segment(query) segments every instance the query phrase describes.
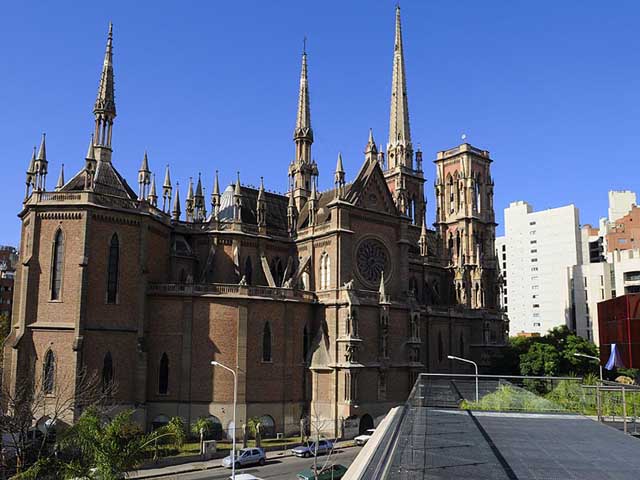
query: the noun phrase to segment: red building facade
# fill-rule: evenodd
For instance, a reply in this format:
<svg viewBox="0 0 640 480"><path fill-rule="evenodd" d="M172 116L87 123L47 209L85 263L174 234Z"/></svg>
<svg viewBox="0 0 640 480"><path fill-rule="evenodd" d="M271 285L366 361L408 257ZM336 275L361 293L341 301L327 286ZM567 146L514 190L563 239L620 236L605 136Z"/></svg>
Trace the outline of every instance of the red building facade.
<svg viewBox="0 0 640 480"><path fill-rule="evenodd" d="M640 294L629 294L598 303L598 313L601 363L606 363L610 356L612 344L616 344L626 368L640 368Z"/></svg>

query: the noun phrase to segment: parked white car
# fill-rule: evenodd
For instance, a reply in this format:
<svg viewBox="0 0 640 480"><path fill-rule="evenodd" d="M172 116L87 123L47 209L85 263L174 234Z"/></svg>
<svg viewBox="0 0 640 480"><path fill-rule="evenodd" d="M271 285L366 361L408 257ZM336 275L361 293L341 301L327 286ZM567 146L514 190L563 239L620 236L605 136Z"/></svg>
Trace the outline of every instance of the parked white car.
<svg viewBox="0 0 640 480"><path fill-rule="evenodd" d="M375 431L375 429L367 429L365 433L354 438L355 442L356 445L361 446L365 445L367 442L372 436Z"/></svg>
<svg viewBox="0 0 640 480"><path fill-rule="evenodd" d="M265 464L266 460L266 454L264 449L254 447L239 450L236 454L235 458L236 468L248 465L258 464L261 466ZM223 459L221 463L223 467L230 468L232 467L232 460L230 455Z"/></svg>

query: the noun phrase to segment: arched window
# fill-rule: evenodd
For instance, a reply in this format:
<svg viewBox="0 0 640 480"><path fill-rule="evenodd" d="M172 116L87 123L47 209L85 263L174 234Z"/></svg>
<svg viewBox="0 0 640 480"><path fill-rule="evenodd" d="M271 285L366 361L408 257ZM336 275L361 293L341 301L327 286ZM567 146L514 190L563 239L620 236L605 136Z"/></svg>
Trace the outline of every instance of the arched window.
<svg viewBox="0 0 640 480"><path fill-rule="evenodd" d="M331 271L330 258L328 253L324 252L321 257L320 264L320 289L326 289L330 288L331 282Z"/></svg>
<svg viewBox="0 0 640 480"><path fill-rule="evenodd" d="M310 337L308 329L306 325L305 324L303 331L303 361L306 363L309 350L310 342Z"/></svg>
<svg viewBox="0 0 640 480"><path fill-rule="evenodd" d="M56 300L60 299L62 283L64 256L64 243L62 231L59 229L56 233L54 240L52 256L51 279L51 299Z"/></svg>
<svg viewBox="0 0 640 480"><path fill-rule="evenodd" d="M247 256L245 261L245 265L244 272L245 279L248 285L252 285L252 264L251 257Z"/></svg>
<svg viewBox="0 0 640 480"><path fill-rule="evenodd" d="M271 270L272 276L276 286L278 287L282 286L284 274L284 268L281 260L278 256L272 260L271 265Z"/></svg>
<svg viewBox="0 0 640 480"><path fill-rule="evenodd" d="M103 392L107 391L111 386L113 382L113 364L111 352L107 352L105 356L103 361L102 378L102 386Z"/></svg>
<svg viewBox="0 0 640 480"><path fill-rule="evenodd" d="M117 234L113 234L110 242L108 259L107 292L107 303L116 303L117 299L118 285L119 250L119 242Z"/></svg>
<svg viewBox="0 0 640 480"><path fill-rule="evenodd" d="M272 347L271 330L269 322L266 322L264 326L262 342L262 362L272 362Z"/></svg>
<svg viewBox="0 0 640 480"><path fill-rule="evenodd" d="M158 390L159 394L168 394L169 370L169 360L167 354L163 353L160 361L158 379Z"/></svg>
<svg viewBox="0 0 640 480"><path fill-rule="evenodd" d="M54 354L52 350L48 350L45 355L43 366L43 390L45 394L52 394L54 390L55 380L55 358Z"/></svg>

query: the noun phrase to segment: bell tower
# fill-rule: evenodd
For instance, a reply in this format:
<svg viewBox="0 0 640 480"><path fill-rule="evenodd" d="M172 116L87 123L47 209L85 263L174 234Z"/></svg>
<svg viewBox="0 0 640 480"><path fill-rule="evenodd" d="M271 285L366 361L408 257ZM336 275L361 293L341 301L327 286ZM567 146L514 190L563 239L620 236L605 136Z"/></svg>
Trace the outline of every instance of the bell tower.
<svg viewBox="0 0 640 480"><path fill-rule="evenodd" d="M487 308L492 309L497 307L497 277L495 253L495 219L493 203L493 191L494 183L491 175L490 166L492 162L488 151L478 149L467 143L438 153L435 162L437 168L436 193L436 226L443 254L454 279L455 302L473 308Z"/></svg>

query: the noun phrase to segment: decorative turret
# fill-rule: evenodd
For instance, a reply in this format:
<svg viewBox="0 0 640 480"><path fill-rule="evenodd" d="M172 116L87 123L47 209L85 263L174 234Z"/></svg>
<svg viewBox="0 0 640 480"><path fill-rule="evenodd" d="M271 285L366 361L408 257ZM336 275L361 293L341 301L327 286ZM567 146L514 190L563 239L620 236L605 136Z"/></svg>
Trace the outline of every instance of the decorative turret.
<svg viewBox="0 0 640 480"><path fill-rule="evenodd" d="M36 177L35 172L36 152L36 148L34 145L32 156L26 173L25 184L26 182L25 198L25 202L28 198L30 193L30 189L35 187Z"/></svg>
<svg viewBox="0 0 640 480"><path fill-rule="evenodd" d="M341 198L344 192L343 192L345 184L345 173L341 154L339 151L337 162L336 169L334 177L334 181L336 190L336 197Z"/></svg>
<svg viewBox="0 0 640 480"><path fill-rule="evenodd" d="M93 133L91 136L90 141L85 159L85 190L93 190L93 183L94 175L96 171L97 163L95 155L94 140Z"/></svg>
<svg viewBox="0 0 640 480"><path fill-rule="evenodd" d="M263 180L263 177L261 177L261 181L257 197L256 214L257 224L260 229L266 227L266 205L265 192Z"/></svg>
<svg viewBox="0 0 640 480"><path fill-rule="evenodd" d="M378 150L377 160L382 170L385 170L385 161L384 152L382 148L382 145L379 145Z"/></svg>
<svg viewBox="0 0 640 480"><path fill-rule="evenodd" d="M194 217L195 221L204 221L206 217L206 209L204 196L202 184L201 179L201 175L199 172L198 177L198 181L196 187L196 191L194 197Z"/></svg>
<svg viewBox="0 0 640 480"><path fill-rule="evenodd" d="M155 173L154 175L152 172L151 177L151 185L147 199L148 199L148 201L153 207L157 207L157 201L158 197L156 191Z"/></svg>
<svg viewBox="0 0 640 480"><path fill-rule="evenodd" d="M308 209L309 213L309 223L308 221L309 226L313 226L317 224L317 219L318 201L315 182L312 182L311 195L310 193Z"/></svg>
<svg viewBox="0 0 640 480"><path fill-rule="evenodd" d="M113 122L116 116L116 111L114 89L113 52L113 26L110 22L105 54L97 96L93 111L95 116L95 126L94 139L96 147L97 159L103 161L111 161L111 156L112 150L111 146Z"/></svg>
<svg viewBox="0 0 640 480"><path fill-rule="evenodd" d="M48 163L46 155L46 135L47 134L43 133L41 143L36 157L34 166L35 176L35 190L44 191L46 188L46 178L48 171Z"/></svg>
<svg viewBox="0 0 640 480"><path fill-rule="evenodd" d="M421 233L418 242L420 249L420 254L425 257L428 255L427 232L426 227L426 223L425 219L423 219L421 229Z"/></svg>
<svg viewBox="0 0 640 480"><path fill-rule="evenodd" d="M289 234L293 236L295 234L297 226L297 211L294 200L292 192L289 192L289 200L287 210L287 218L288 228Z"/></svg>
<svg viewBox="0 0 640 480"><path fill-rule="evenodd" d="M385 282L384 277L384 271L381 271L381 275L379 289L379 303L388 303L388 298L386 292Z"/></svg>
<svg viewBox="0 0 640 480"><path fill-rule="evenodd" d="M151 181L151 173L149 167L147 153L145 150L141 166L138 172L138 179L139 189L138 200L146 200L148 192L148 187Z"/></svg>
<svg viewBox="0 0 640 480"><path fill-rule="evenodd" d="M218 170L216 170L215 175L213 190L211 197L211 201L213 216L215 220L219 220L220 203L221 199L219 184L218 174Z"/></svg>
<svg viewBox="0 0 640 480"><path fill-rule="evenodd" d="M371 163L377 161L378 157L378 151L375 142L373 138L372 129L369 129L369 136L367 144L365 148L365 158L366 162Z"/></svg>
<svg viewBox="0 0 640 480"><path fill-rule="evenodd" d="M57 182L55 188L56 191L58 191L63 187L65 183L64 176L64 164L65 163L61 164L61 168Z"/></svg>
<svg viewBox="0 0 640 480"><path fill-rule="evenodd" d="M179 193L179 184L180 183L176 182L175 193L174 203L172 211L172 217L174 221L179 221L180 219L181 211Z"/></svg>
<svg viewBox="0 0 640 480"><path fill-rule="evenodd" d="M235 184L234 193L234 221L238 222L242 222L242 192L240 180L240 175L238 170L237 175L237 179Z"/></svg>
<svg viewBox="0 0 640 480"><path fill-rule="evenodd" d="M192 176L189 179L188 189L186 199L186 203L185 207L186 213L186 222L194 222L194 198L193 187Z"/></svg>
<svg viewBox="0 0 640 480"><path fill-rule="evenodd" d="M421 150L419 146L418 149L415 153L416 165L416 171L421 172L423 171L422 163L423 161L423 155Z"/></svg>
<svg viewBox="0 0 640 480"><path fill-rule="evenodd" d="M163 199L163 204L162 209L165 213L170 206L172 194L172 188L170 176L170 171L168 163L166 166L164 181L163 184L163 191L162 195Z"/></svg>

